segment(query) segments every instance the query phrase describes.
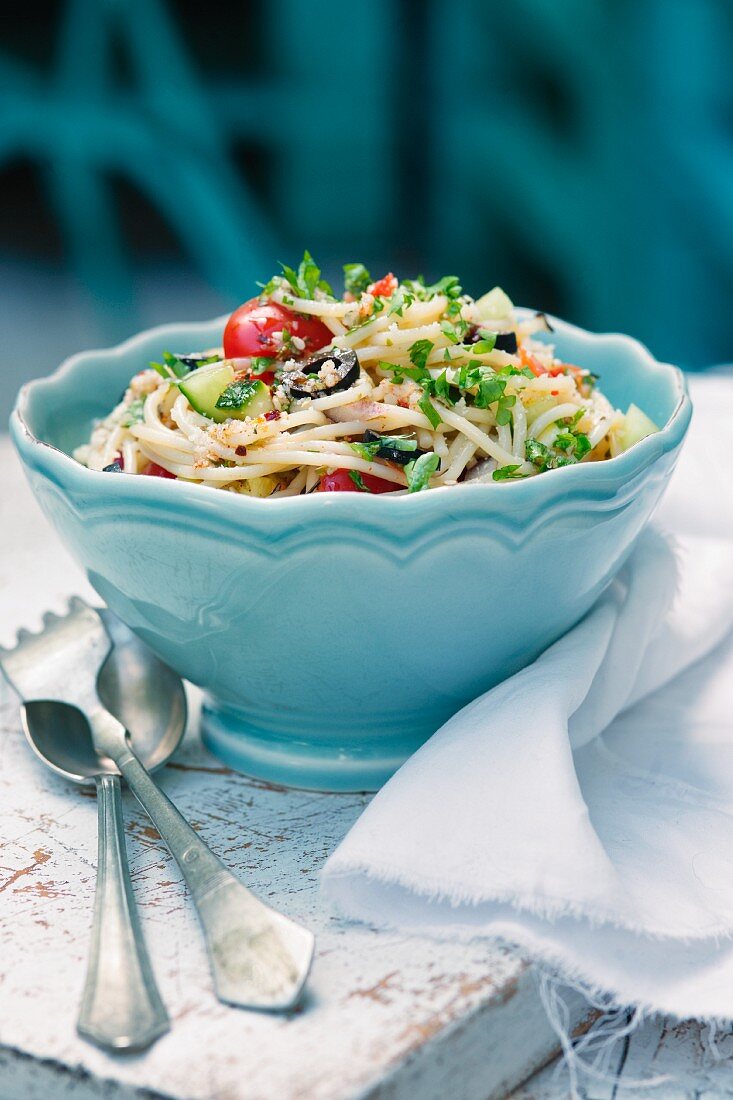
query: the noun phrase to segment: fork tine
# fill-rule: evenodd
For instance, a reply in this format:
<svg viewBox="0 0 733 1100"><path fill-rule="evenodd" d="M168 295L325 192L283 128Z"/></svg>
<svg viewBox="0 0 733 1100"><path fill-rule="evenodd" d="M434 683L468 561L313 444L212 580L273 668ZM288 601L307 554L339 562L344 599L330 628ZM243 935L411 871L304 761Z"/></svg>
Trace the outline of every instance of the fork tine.
<svg viewBox="0 0 733 1100"><path fill-rule="evenodd" d="M14 648L0 648L0 658L5 676L23 699L51 698L88 710L97 705L96 682L99 669L109 653L112 643L100 613L76 595L69 600L63 614L48 610L42 617L41 630L32 631L25 627L17 631Z"/></svg>

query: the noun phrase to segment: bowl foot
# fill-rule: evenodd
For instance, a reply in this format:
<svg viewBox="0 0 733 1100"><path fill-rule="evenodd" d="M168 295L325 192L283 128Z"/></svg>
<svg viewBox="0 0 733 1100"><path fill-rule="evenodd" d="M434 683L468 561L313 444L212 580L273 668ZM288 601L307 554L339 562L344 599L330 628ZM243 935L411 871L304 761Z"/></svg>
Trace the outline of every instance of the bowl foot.
<svg viewBox="0 0 733 1100"><path fill-rule="evenodd" d="M434 731L435 725L429 722L406 725L403 719L394 715L368 729L359 729L348 716L343 715L342 736L333 727L333 715L322 723L295 715L286 718L278 716L265 722L259 714L256 719L246 712L218 706L210 700L205 700L202 712L202 739L205 746L227 766L270 784L313 790L339 792L376 791ZM327 726L326 741L323 726Z"/></svg>

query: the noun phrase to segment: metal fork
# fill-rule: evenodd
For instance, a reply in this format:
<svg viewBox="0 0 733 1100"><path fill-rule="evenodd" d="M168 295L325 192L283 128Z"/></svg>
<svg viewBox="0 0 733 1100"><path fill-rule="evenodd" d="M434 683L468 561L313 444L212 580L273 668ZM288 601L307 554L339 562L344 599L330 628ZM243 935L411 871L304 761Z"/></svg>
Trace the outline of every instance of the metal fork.
<svg viewBox="0 0 733 1100"><path fill-rule="evenodd" d="M63 767L54 762L45 743L41 749L31 734L28 717L41 701L60 703L77 708L88 721L101 706L96 689L98 671L107 658L112 645L104 631L97 630L98 615L79 599L73 599L65 616L46 614L42 633L19 630L14 649L0 648L0 666L23 702L25 732L33 749L53 770L80 783L95 779L98 803L98 868L90 956L77 1027L82 1036L110 1049L143 1049L169 1029L169 1019L159 994L141 932L131 884L124 839L119 779L115 765L95 758L89 729L88 767L73 772L66 760Z"/></svg>

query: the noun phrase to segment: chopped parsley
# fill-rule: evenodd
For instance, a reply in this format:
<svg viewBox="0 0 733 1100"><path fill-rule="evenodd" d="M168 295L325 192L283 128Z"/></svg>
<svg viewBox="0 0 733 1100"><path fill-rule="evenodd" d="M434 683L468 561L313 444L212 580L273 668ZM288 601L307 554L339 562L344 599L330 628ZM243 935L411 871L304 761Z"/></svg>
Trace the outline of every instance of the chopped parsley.
<svg viewBox="0 0 733 1100"><path fill-rule="evenodd" d="M282 275L275 276L266 284L261 284L263 295L268 296L287 283L297 298L312 300L316 298L316 289L333 298L333 292L329 284L321 278L321 270L306 249L297 270L281 262Z"/></svg>
<svg viewBox="0 0 733 1100"><path fill-rule="evenodd" d="M438 295L444 295L450 300L454 300L460 297L462 290L457 276L445 276L433 284L426 285L423 277L419 276L413 280L405 280L404 284L414 296L420 300L428 300Z"/></svg>
<svg viewBox="0 0 733 1100"><path fill-rule="evenodd" d="M172 378L181 379L190 372L190 368L169 351L163 351L163 364L151 361L150 366L160 374L164 379L169 380ZM216 356L211 361L215 361L220 357Z"/></svg>
<svg viewBox="0 0 733 1100"><path fill-rule="evenodd" d="M492 477L494 481L499 481L513 479L521 479L528 475L519 472L521 463L513 465L508 465L498 468L493 471Z"/></svg>
<svg viewBox="0 0 733 1100"><path fill-rule="evenodd" d="M442 321L440 326L442 331L449 339L454 344L462 343L468 331L469 327L468 322L459 317L454 321Z"/></svg>
<svg viewBox="0 0 733 1100"><path fill-rule="evenodd" d="M554 441L554 446L567 454L572 455L576 461L580 461L592 449L589 438L585 433L568 431L559 433Z"/></svg>
<svg viewBox="0 0 733 1100"><path fill-rule="evenodd" d="M447 375L447 371L444 369L437 379L434 380L434 395L448 405L452 406L456 404L456 399L450 391L450 384Z"/></svg>
<svg viewBox="0 0 733 1100"><path fill-rule="evenodd" d="M421 339L412 344L408 352L410 360L417 369L424 371L426 367L427 360L434 346L433 342L427 339Z"/></svg>
<svg viewBox="0 0 733 1100"><path fill-rule="evenodd" d="M364 492L369 492L360 473L355 470L349 470L348 473L351 480L359 491Z"/></svg>
<svg viewBox="0 0 733 1100"><path fill-rule="evenodd" d="M437 428L442 422L439 412L432 403L429 389L425 388L423 395L418 403L418 407L428 419L433 428Z"/></svg>
<svg viewBox="0 0 733 1100"><path fill-rule="evenodd" d="M261 383L257 380L246 380L236 381L228 385L223 391L216 402L216 408L227 409L240 409L248 404L254 395L259 390Z"/></svg>
<svg viewBox="0 0 733 1100"><path fill-rule="evenodd" d="M414 295L399 287L390 298L392 304L388 312L388 316L396 315L402 317L404 308L408 308L415 300Z"/></svg>
<svg viewBox="0 0 733 1100"><path fill-rule="evenodd" d="M367 268L361 263L356 262L343 265L345 291L357 298L365 291L372 281L371 276Z"/></svg>
<svg viewBox="0 0 733 1100"><path fill-rule="evenodd" d="M353 450L362 457L369 461L377 457L402 465L406 464L423 453L418 451L417 440L406 436L392 435L381 435L368 429L364 435L363 441L349 444Z"/></svg>
<svg viewBox="0 0 733 1100"><path fill-rule="evenodd" d="M493 350L496 342L496 334L491 333L470 345L472 354L479 355L487 354Z"/></svg>
<svg viewBox="0 0 733 1100"><path fill-rule="evenodd" d="M410 493L417 492L427 488L431 477L437 472L440 466L440 457L432 451L423 454L413 461L407 464L404 468L408 483L408 489Z"/></svg>
<svg viewBox="0 0 733 1100"><path fill-rule="evenodd" d="M559 452L533 438L528 438L525 443L525 458L530 462L541 472L574 464L580 460L572 453Z"/></svg>
<svg viewBox="0 0 733 1100"><path fill-rule="evenodd" d="M221 356L216 353L206 356L179 357L165 350L162 355L163 364L151 360L150 367L168 381L172 379L179 380L200 367L221 361ZM191 366L192 360L196 365Z"/></svg>
<svg viewBox="0 0 733 1100"><path fill-rule="evenodd" d="M266 372L274 370L276 363L273 358L256 356L251 358L250 363L250 369L253 374L262 374Z"/></svg>

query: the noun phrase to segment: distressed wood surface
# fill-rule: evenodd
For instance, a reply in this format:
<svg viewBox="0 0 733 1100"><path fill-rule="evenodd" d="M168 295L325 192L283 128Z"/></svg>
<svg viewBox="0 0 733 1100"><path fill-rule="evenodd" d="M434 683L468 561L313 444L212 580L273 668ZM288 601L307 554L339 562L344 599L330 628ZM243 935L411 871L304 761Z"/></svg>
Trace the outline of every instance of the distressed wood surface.
<svg viewBox="0 0 733 1100"><path fill-rule="evenodd" d="M554 1054L555 1039L539 1002L533 968L510 951L479 945L446 944L347 924L326 909L317 890L319 868L367 803L364 795L325 795L279 789L230 772L202 749L192 728L176 758L160 773L161 785L227 864L260 895L317 932L317 954L306 1000L299 1011L283 1018L245 1012L221 1005L214 997L198 928L176 867L137 803L125 794L127 840L135 890L156 975L172 1021L172 1031L144 1055L111 1057L78 1039L74 1025L84 977L95 879L96 807L93 789L72 786L43 767L30 753L20 732L16 701L3 682L0 699L0 1097L172 1097L196 1100L341 1100L362 1097L475 1100L502 1095ZM92 598L93 593L40 515L5 439L0 440L0 460L9 472L0 501L1 642L9 642L18 625L37 626L44 609L60 609L71 591Z"/></svg>
<svg viewBox="0 0 733 1100"><path fill-rule="evenodd" d="M581 1100L729 1100L733 1095L733 1032L712 1029L691 1021L676 1023L659 1017L647 1021L625 1040L616 1043L607 1068L617 1079L599 1080L579 1070L577 1084ZM563 1062L554 1062L513 1094L511 1100L566 1100L571 1093L569 1072Z"/></svg>

